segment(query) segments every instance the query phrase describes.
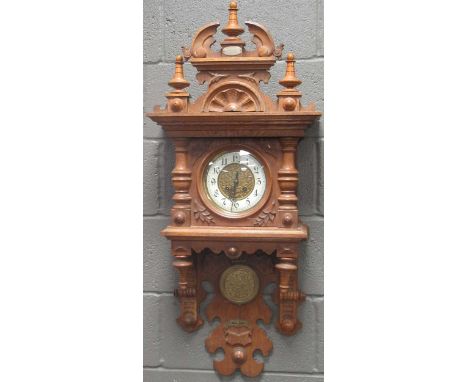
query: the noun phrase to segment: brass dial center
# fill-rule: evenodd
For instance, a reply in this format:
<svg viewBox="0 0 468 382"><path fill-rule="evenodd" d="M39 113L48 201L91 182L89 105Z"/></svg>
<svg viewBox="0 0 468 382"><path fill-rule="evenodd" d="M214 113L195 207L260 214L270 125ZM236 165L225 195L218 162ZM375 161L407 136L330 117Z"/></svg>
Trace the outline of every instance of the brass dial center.
<svg viewBox="0 0 468 382"><path fill-rule="evenodd" d="M253 174L249 167L238 163L231 163L222 169L218 177L218 186L221 193L227 198L233 200L241 200L246 198L253 192L255 185L255 179Z"/></svg>

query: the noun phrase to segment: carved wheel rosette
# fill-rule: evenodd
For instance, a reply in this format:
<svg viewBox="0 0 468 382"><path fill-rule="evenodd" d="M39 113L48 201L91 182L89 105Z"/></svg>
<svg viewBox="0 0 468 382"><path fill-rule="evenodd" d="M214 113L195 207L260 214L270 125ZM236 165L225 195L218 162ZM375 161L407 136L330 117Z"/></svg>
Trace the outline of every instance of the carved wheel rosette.
<svg viewBox="0 0 468 382"><path fill-rule="evenodd" d="M208 107L208 111L213 112L252 112L256 111L256 106L255 102L249 94L244 91L237 89L229 89L219 93L212 99L210 104Z"/></svg>
<svg viewBox="0 0 468 382"><path fill-rule="evenodd" d="M227 84L213 91L211 95L206 99L204 107L204 112L255 112L264 111L264 105L256 94L246 86L240 86L237 84Z"/></svg>

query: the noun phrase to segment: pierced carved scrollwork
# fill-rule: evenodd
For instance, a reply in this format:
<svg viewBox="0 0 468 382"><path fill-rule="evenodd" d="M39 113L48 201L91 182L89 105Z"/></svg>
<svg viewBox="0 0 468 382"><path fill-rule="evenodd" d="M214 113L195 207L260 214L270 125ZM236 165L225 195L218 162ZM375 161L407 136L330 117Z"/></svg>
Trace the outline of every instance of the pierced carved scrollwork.
<svg viewBox="0 0 468 382"><path fill-rule="evenodd" d="M209 81L208 84L210 86L216 83L222 79L226 78L229 76L226 74L222 74L211 72L201 72L197 73L196 78L199 84L203 84L207 81Z"/></svg>
<svg viewBox="0 0 468 382"><path fill-rule="evenodd" d="M259 71L261 72L256 72L241 74L238 75L239 78L245 79L258 85L260 81L263 81L267 85L271 76L269 72L263 72Z"/></svg>
<svg viewBox="0 0 468 382"><path fill-rule="evenodd" d="M239 369L243 375L254 377L261 373L264 367L263 363L254 359L254 354L258 349L265 358L272 352L272 342L268 337L265 331L256 323L261 320L266 324L271 323L272 313L269 307L265 302L261 292L269 283L274 281L276 277L272 258L262 255L249 257L249 265L258 278L260 285L259 290L253 300L240 305L225 298L220 290L221 284L217 277L219 271L229 272L229 269L236 269L246 265L237 265L231 266L231 262L225 257L217 257L211 261L215 260L218 272L213 272L214 267L201 272L201 279L209 281L215 286L216 292L215 297L208 305L205 311L207 319L211 322L218 317L221 323L210 333L204 344L208 352L213 353L221 347L224 352L224 359L213 361L214 368L222 375L230 375Z"/></svg>
<svg viewBox="0 0 468 382"><path fill-rule="evenodd" d="M223 360L214 360L213 363L215 369L223 375L231 375L236 369L240 369L243 374L250 377L254 377L261 373L264 367L263 363L258 363L253 356L254 351L258 349L265 357L271 353L272 347L272 342L267 336L264 330L256 326L252 327L245 321L238 320L239 324L224 325L220 325L213 331L205 342L205 345L208 352L213 353L220 347L224 350L225 356ZM253 339L256 341L252 344Z"/></svg>
<svg viewBox="0 0 468 382"><path fill-rule="evenodd" d="M191 57L198 58L204 58L210 56L211 51L211 47L216 41L214 37L220 24L219 22L214 22L205 25L198 30L195 35L193 39L191 48L182 47L182 51L185 59L187 60Z"/></svg>
<svg viewBox="0 0 468 382"><path fill-rule="evenodd" d="M223 79L229 78L229 80L234 81L240 79L248 81L256 85L262 81L267 85L271 77L270 73L266 71L251 72L245 73L240 73L236 75L228 74L224 74L213 72L207 71L203 71L196 74L196 78L199 84L203 84L208 81L208 85L210 86L218 82Z"/></svg>
<svg viewBox="0 0 468 382"><path fill-rule="evenodd" d="M275 49L274 41L269 31L265 27L260 24L253 22L248 21L244 23L248 26L249 32L253 35L252 41L256 46L259 57L267 57L272 55Z"/></svg>

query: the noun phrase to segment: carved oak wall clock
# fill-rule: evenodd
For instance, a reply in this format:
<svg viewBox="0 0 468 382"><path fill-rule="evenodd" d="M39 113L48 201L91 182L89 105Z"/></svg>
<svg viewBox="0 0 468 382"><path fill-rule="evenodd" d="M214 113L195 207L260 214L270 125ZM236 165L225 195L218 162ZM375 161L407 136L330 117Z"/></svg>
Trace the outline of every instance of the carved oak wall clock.
<svg viewBox="0 0 468 382"><path fill-rule="evenodd" d="M259 350L267 357L273 348L266 332L257 325L257 319L269 324L273 316L261 293L266 285L273 282L277 283L274 300L279 307L275 328L284 335L294 335L301 327L297 309L304 297L298 288L297 269L299 243L308 237L307 227L299 221L296 191L299 177L296 167L296 148L305 131L320 114L313 105L301 106L301 93L295 88L302 83L296 76L294 54L288 53L286 61L286 75L279 82L283 87L274 101L260 90L260 82L268 83L270 76L269 70L282 55L283 45L275 46L272 36L264 26L254 22L245 22L255 45L255 50L247 50L245 41L238 37L245 31L238 23L236 2L229 4L229 21L222 31L226 36L218 50L213 49L215 34L220 24L216 22L204 26L196 32L190 48L183 48L183 55L176 57L175 74L168 84L174 89L165 95L168 100L166 108L155 107L148 116L162 127L175 144L175 167L172 173L174 191L171 224L160 233L171 241L173 264L179 273L178 286L174 293L180 299L180 314L177 321L184 330L191 332L204 325L199 306L206 296L201 282L208 281L214 286L215 296L204 312L209 321L219 318L220 324L210 334L205 343L208 352L224 350L224 360L214 360L214 367L222 376L238 371L252 378L262 372L264 366L253 358L254 351ZM184 57L198 70L196 78L200 84L208 83L207 91L193 102L185 89L190 86L183 73Z"/></svg>

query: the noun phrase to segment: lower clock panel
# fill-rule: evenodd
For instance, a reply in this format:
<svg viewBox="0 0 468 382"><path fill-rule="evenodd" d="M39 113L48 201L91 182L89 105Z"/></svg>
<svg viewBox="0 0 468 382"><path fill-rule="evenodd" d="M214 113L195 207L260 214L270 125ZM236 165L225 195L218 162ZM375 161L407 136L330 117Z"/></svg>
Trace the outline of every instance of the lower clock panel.
<svg viewBox="0 0 468 382"><path fill-rule="evenodd" d="M277 329L284 334L293 334L302 326L297 317L297 307L302 295L297 289L297 269L295 259L278 257L276 252L270 255L260 251L239 256L228 256L224 252L216 254L207 248L197 253L192 250L184 255L180 251L174 254L177 259L173 264L179 272L179 286L175 293L180 298L181 310L180 315L177 320L184 329L190 332L199 328L204 323L200 316L199 308L206 295L201 283L208 282L213 286L214 297L204 311L208 320L212 321L217 318L221 321L205 341L206 350L213 354L219 349L224 350L224 359L213 361L214 369L222 375L229 375L238 370L243 374L250 377L256 376L262 372L264 365L253 358L254 351L260 351L265 358L270 355L273 345L266 332L256 324L258 319L269 325L272 319L272 311L263 299L263 291L268 284L277 282L278 286L275 291L273 301L280 305L279 316L276 325Z"/></svg>

